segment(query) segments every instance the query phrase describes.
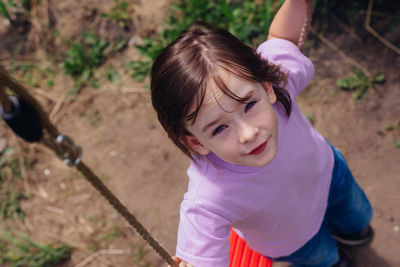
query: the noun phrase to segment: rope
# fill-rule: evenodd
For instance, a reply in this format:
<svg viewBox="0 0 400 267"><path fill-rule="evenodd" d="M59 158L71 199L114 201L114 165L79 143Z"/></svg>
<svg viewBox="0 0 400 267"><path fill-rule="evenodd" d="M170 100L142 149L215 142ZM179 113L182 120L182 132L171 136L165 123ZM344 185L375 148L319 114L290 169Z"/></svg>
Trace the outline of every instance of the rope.
<svg viewBox="0 0 400 267"><path fill-rule="evenodd" d="M4 89L7 88L11 90L19 96L34 106L39 115L46 134L40 142L52 150L58 155L67 153L73 160L78 156L75 146L58 143L56 139L59 134L58 130L51 122L41 106L27 91L23 86L11 78L4 70L0 69L0 103L6 111L6 107L13 107ZM77 169L103 196L128 222L137 232L154 250L162 259L172 266L178 266L178 265L167 252L151 235L137 219L128 210L108 188L104 184L101 180L84 162L80 161L76 166Z"/></svg>
<svg viewBox="0 0 400 267"><path fill-rule="evenodd" d="M307 14L304 20L303 26L301 31L298 43L298 48L301 50L303 50L305 43L306 40L311 27L312 15L313 13L315 0L307 0Z"/></svg>

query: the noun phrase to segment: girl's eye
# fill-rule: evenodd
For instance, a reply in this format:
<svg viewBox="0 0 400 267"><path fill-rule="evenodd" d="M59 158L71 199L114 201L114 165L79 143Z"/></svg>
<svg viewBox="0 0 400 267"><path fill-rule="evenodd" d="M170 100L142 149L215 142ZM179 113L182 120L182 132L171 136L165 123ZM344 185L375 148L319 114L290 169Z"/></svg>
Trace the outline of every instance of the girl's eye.
<svg viewBox="0 0 400 267"><path fill-rule="evenodd" d="M247 104L246 104L245 108L245 112L249 111L256 103L256 101L253 101L251 102Z"/></svg>
<svg viewBox="0 0 400 267"><path fill-rule="evenodd" d="M219 126L213 131L212 135L214 136L222 132L227 126L225 125L221 125Z"/></svg>

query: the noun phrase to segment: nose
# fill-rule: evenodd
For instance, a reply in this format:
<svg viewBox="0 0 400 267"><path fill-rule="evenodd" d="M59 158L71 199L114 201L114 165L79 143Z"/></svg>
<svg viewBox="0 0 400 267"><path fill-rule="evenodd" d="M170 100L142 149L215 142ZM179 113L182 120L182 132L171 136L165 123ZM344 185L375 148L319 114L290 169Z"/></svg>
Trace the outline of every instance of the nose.
<svg viewBox="0 0 400 267"><path fill-rule="evenodd" d="M243 121L239 123L239 140L242 144L247 142L250 141L256 137L259 132L259 128L253 125Z"/></svg>

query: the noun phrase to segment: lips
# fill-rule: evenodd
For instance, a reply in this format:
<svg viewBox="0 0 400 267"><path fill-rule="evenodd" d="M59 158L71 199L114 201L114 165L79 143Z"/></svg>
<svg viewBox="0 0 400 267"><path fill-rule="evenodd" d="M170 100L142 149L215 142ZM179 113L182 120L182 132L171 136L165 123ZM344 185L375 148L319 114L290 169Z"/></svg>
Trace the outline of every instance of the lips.
<svg viewBox="0 0 400 267"><path fill-rule="evenodd" d="M248 154L252 155L255 155L259 154L265 150L266 146L268 141L266 141L260 145L253 150Z"/></svg>

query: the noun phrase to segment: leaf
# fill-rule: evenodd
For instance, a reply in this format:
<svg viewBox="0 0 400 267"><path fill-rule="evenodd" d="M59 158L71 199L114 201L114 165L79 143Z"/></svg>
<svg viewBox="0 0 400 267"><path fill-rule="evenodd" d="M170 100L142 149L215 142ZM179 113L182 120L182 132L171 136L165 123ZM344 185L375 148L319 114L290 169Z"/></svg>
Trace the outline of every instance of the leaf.
<svg viewBox="0 0 400 267"><path fill-rule="evenodd" d="M10 15L6 6L2 0L0 0L0 15L2 15L8 19L9 20L11 20Z"/></svg>
<svg viewBox="0 0 400 267"><path fill-rule="evenodd" d="M350 81L347 79L338 79L336 82L337 86L342 89L347 91L351 91L352 89L350 85Z"/></svg>
<svg viewBox="0 0 400 267"><path fill-rule="evenodd" d="M380 72L378 73L372 77L372 82L378 83L382 83L385 82L385 77L384 73Z"/></svg>
<svg viewBox="0 0 400 267"><path fill-rule="evenodd" d="M394 143L396 148L400 149L400 142L397 140L395 140Z"/></svg>

